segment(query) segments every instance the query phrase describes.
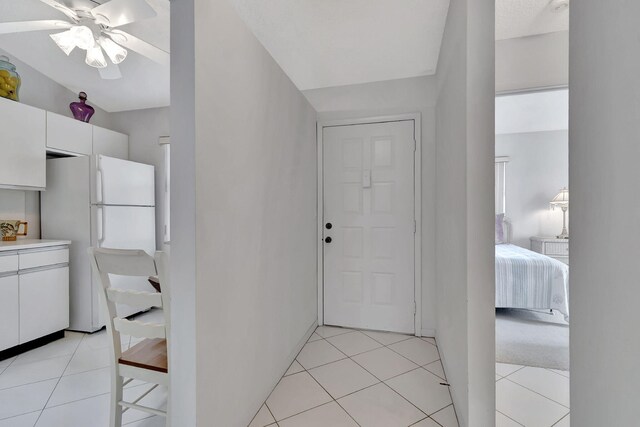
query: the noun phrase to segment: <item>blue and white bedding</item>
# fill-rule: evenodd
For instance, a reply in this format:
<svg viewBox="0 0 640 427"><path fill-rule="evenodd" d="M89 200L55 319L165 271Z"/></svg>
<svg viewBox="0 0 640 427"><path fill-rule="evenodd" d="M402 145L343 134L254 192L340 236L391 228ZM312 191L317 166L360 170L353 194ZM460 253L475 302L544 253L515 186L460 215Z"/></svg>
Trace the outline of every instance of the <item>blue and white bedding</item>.
<svg viewBox="0 0 640 427"><path fill-rule="evenodd" d="M499 244L495 246L496 290L496 307L505 308L540 309L550 309L557 310L563 314L568 321L569 315L568 299L569 295L568 287L569 267L563 263L547 256L510 244Z"/></svg>

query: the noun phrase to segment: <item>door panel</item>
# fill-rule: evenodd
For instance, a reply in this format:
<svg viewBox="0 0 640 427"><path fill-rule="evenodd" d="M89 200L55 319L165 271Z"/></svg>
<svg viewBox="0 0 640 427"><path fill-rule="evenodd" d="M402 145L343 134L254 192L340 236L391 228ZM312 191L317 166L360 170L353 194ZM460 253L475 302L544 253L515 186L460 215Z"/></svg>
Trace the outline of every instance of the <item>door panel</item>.
<svg viewBox="0 0 640 427"><path fill-rule="evenodd" d="M98 155L93 158L92 167L92 180L96 181L92 188L92 204L119 205L154 206L155 202L154 166Z"/></svg>
<svg viewBox="0 0 640 427"><path fill-rule="evenodd" d="M32 340L69 327L69 267L60 267L20 275L19 282L20 296L19 301L20 317L20 344L24 343Z"/></svg>
<svg viewBox="0 0 640 427"><path fill-rule="evenodd" d="M414 331L414 120L393 122L331 127L323 128L323 196L324 224L331 223L333 228L324 230L325 237L331 237L331 243L324 243L324 320L325 324L410 333Z"/></svg>
<svg viewBox="0 0 640 427"><path fill-rule="evenodd" d="M10 276L0 277L0 351L19 345L19 294L18 275L15 274Z"/></svg>

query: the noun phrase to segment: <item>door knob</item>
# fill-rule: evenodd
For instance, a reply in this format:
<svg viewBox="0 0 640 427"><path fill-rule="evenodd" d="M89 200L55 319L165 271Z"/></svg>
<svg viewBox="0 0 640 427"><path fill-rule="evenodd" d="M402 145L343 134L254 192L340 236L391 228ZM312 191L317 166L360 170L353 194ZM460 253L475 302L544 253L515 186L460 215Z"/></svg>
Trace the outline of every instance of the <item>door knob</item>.
<svg viewBox="0 0 640 427"><path fill-rule="evenodd" d="M332 229L332 225L329 221L328 224L327 222L325 226L326 228L327 229Z"/></svg>
<svg viewBox="0 0 640 427"><path fill-rule="evenodd" d="M325 242L327 243L331 243L332 242L332 238L329 236L325 238Z"/></svg>

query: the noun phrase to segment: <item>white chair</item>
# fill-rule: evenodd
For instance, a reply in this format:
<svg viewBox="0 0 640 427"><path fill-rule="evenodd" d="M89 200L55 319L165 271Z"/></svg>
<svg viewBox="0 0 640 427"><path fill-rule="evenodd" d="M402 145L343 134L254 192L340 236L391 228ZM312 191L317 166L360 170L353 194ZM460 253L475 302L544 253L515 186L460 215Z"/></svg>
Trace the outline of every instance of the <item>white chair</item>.
<svg viewBox="0 0 640 427"><path fill-rule="evenodd" d="M108 317L106 324L109 337L112 341L112 365L110 427L122 427L122 414L130 408L165 417L167 427L170 423L167 412L137 403L159 385L166 386L169 392L168 356L170 329L170 306L167 255L163 252L156 252L154 257L141 250L128 250L97 248L89 248L91 265L101 285L100 299ZM109 275L138 276L146 277L158 275L161 285L162 293L142 292L111 287ZM116 303L140 308L155 307L162 308L164 316L164 323L149 323L117 317ZM123 401L123 387L134 379L154 384L150 389L131 402ZM144 339L122 353L120 334Z"/></svg>

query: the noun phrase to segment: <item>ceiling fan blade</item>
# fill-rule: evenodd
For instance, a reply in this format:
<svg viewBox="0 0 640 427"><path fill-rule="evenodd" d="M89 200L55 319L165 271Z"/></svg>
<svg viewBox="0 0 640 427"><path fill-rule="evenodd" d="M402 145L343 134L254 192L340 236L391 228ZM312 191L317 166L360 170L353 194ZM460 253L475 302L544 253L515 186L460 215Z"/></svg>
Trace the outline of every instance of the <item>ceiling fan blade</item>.
<svg viewBox="0 0 640 427"><path fill-rule="evenodd" d="M70 8L63 4L62 4L55 0L39 0L42 2L58 10L63 13L68 17L72 19L76 22L80 20L76 12Z"/></svg>
<svg viewBox="0 0 640 427"><path fill-rule="evenodd" d="M99 73L102 79L107 80L112 80L121 79L122 75L118 66L114 64L107 60L107 67L103 68L98 68Z"/></svg>
<svg viewBox="0 0 640 427"><path fill-rule="evenodd" d="M113 41L132 51L144 56L161 65L169 65L170 59L170 55L169 53L123 31L119 30L104 31L114 40Z"/></svg>
<svg viewBox="0 0 640 427"><path fill-rule="evenodd" d="M139 21L156 16L157 14L153 8L144 0L111 0L92 9L91 13L95 18L97 23L110 27L118 27L135 21Z"/></svg>
<svg viewBox="0 0 640 427"><path fill-rule="evenodd" d="M23 32L47 30L55 30L57 29L62 30L70 28L72 24L68 22L60 20L40 20L38 21L30 21L8 22L0 23L0 34L20 33Z"/></svg>

